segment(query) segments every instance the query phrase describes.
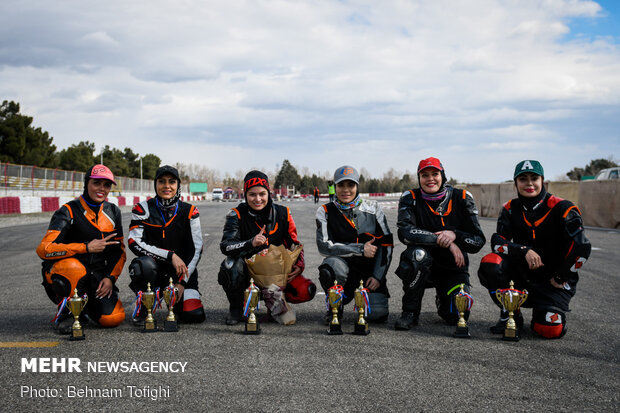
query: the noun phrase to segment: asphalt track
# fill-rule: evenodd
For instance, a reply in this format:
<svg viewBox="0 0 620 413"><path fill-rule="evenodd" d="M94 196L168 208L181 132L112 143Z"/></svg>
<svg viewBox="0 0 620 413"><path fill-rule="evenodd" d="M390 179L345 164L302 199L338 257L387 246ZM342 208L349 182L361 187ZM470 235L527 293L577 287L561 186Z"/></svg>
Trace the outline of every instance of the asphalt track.
<svg viewBox="0 0 620 413"><path fill-rule="evenodd" d="M263 323L261 336L242 335L243 326L227 327L223 323L228 303L215 277L222 257L218 246L228 203L199 203L205 246L199 269L199 281L208 321L199 325L184 325L179 333L142 334L128 322L112 330L88 328L86 341L72 342L52 332L49 323L55 309L41 288L40 261L34 251L46 228L49 215L38 216L37 222L23 225L13 217L12 226L0 228L0 276L5 287L0 304L0 384L0 411L259 411L551 411L620 411L619 329L620 275L620 231L587 230L594 250L583 270L569 318L569 331L562 340L543 340L533 335L527 326L519 342L504 342L487 330L499 314L476 277L479 259L491 249L487 245L482 252L471 257L471 274L475 301L470 321L471 340L452 338L453 327L444 325L434 311L434 291L427 290L419 326L408 332L394 331L393 325L400 312L401 286L393 272L403 246L397 242L389 277L391 315L386 325L372 325L369 336L329 336L319 321L324 311L324 295L297 306L298 322L294 327ZM303 200L289 203L306 251L306 275L317 281L317 269L321 261L314 240L314 204ZM137 372L114 373L85 371L86 363L102 361L138 363L156 361L187 362L184 373ZM80 358L83 372L47 373L22 372L22 358L46 358ZM85 389L122 389L117 397L69 397L68 386ZM169 389L169 395L153 399L130 394L127 386L146 387ZM120 293L126 312L131 314L133 301L125 269L119 281ZM351 305L347 306L344 321L344 332L352 332L354 317ZM391 226L395 230L396 202L383 204ZM495 221L483 219L481 224L488 239L495 228ZM50 341L52 347L28 347ZM525 309L526 327L529 323L530 309ZM123 213L126 228L130 214Z"/></svg>

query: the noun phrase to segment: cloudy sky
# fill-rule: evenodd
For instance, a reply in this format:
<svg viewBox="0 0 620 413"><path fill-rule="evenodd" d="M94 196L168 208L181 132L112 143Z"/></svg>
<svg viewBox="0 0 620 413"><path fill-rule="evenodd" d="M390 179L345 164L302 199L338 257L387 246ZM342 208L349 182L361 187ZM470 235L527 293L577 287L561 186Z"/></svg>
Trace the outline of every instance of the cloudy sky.
<svg viewBox="0 0 620 413"><path fill-rule="evenodd" d="M35 117L35 125L49 132L60 149L82 140L120 148L129 147L140 154L155 153L166 163L195 163L230 173L255 167L272 170L285 159L312 172L323 173L345 163L365 168L376 178L389 169L414 171L419 160L432 155L441 158L449 176L468 182L497 182L511 178L513 166L521 159L532 158L542 161L548 178L555 178L598 157L620 159L620 8L615 0L401 0L369 1L299 0L56 1L2 0L0 7L0 99L20 102L22 113Z"/></svg>

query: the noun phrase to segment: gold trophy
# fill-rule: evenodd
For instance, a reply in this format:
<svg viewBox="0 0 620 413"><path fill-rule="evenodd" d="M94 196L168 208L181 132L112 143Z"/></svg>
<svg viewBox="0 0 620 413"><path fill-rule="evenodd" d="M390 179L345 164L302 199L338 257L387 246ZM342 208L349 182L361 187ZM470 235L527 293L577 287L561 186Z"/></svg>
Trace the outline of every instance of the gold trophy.
<svg viewBox="0 0 620 413"><path fill-rule="evenodd" d="M464 316L466 311L470 309L473 301L470 295L464 291L465 284L461 284L459 292L455 296L455 305L457 310L459 314L459 318L456 329L453 336L457 338L471 338L468 327L465 320Z"/></svg>
<svg viewBox="0 0 620 413"><path fill-rule="evenodd" d="M178 288L174 286L172 277L169 280L169 286L163 291L164 299L168 309L168 314L164 324L164 332L178 332L178 324L174 312L173 308L176 303L178 299Z"/></svg>
<svg viewBox="0 0 620 413"><path fill-rule="evenodd" d="M343 291L343 286L338 285L337 281L334 281L334 286L329 289L327 293L328 304L332 312L332 319L330 322L328 332L329 335L341 335L343 334L340 321L338 319L338 315L339 309L342 305Z"/></svg>
<svg viewBox="0 0 620 413"><path fill-rule="evenodd" d="M519 341L519 333L514 319L514 315L526 300L528 296L528 292L525 290L521 291L514 289L514 283L511 279L508 289L496 290L496 296L498 300L509 313L508 318L502 339L508 341Z"/></svg>
<svg viewBox="0 0 620 413"><path fill-rule="evenodd" d="M70 312L74 315L74 322L72 326L72 335L70 336L70 340L85 340L85 335L82 326L79 321L79 315L83 310L88 301L88 297L84 298L78 296L78 292L77 287L74 291L74 295L66 302Z"/></svg>
<svg viewBox="0 0 620 413"><path fill-rule="evenodd" d="M244 295L244 315L247 317L245 325L245 334L260 334L260 326L257 318L254 312L257 308L259 303L259 294L260 290L255 286L253 278L251 278L249 287L245 290Z"/></svg>
<svg viewBox="0 0 620 413"><path fill-rule="evenodd" d="M355 326L354 330L354 334L359 335L368 335L370 331L368 323L364 317L366 310L368 304L367 303L368 296L367 295L367 289L364 288L363 284L363 280L360 280L360 286L356 289L354 293L355 305L357 309L358 313L358 317Z"/></svg>
<svg viewBox="0 0 620 413"><path fill-rule="evenodd" d="M156 321L153 316L152 311L153 306L155 301L155 293L151 289L151 284L147 282L147 291L143 292L142 297L142 301L147 311L147 318L146 316L144 327L142 331L144 333L151 333L157 331L156 326Z"/></svg>

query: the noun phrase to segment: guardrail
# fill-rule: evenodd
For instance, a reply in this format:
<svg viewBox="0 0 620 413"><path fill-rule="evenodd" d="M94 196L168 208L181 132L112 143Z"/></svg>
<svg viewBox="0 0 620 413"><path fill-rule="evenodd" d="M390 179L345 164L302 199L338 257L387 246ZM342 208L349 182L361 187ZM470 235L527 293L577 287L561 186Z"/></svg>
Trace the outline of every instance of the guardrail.
<svg viewBox="0 0 620 413"><path fill-rule="evenodd" d="M34 195L35 191L60 192L83 192L84 172L72 171L6 163L0 163L0 191L0 195L8 196L10 191L31 191ZM114 178L118 184L111 191L120 193L125 192L149 192L153 189L151 180L118 176Z"/></svg>

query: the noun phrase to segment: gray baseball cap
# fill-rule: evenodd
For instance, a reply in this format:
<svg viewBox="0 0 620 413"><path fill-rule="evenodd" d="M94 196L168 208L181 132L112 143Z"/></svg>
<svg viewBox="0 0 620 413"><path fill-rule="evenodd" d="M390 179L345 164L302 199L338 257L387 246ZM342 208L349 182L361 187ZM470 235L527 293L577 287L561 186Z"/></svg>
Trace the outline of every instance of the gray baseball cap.
<svg viewBox="0 0 620 413"><path fill-rule="evenodd" d="M359 185L359 174L357 170L353 167L349 165L345 165L336 169L334 176L334 183L337 184L342 181L346 180L350 180L354 182Z"/></svg>

